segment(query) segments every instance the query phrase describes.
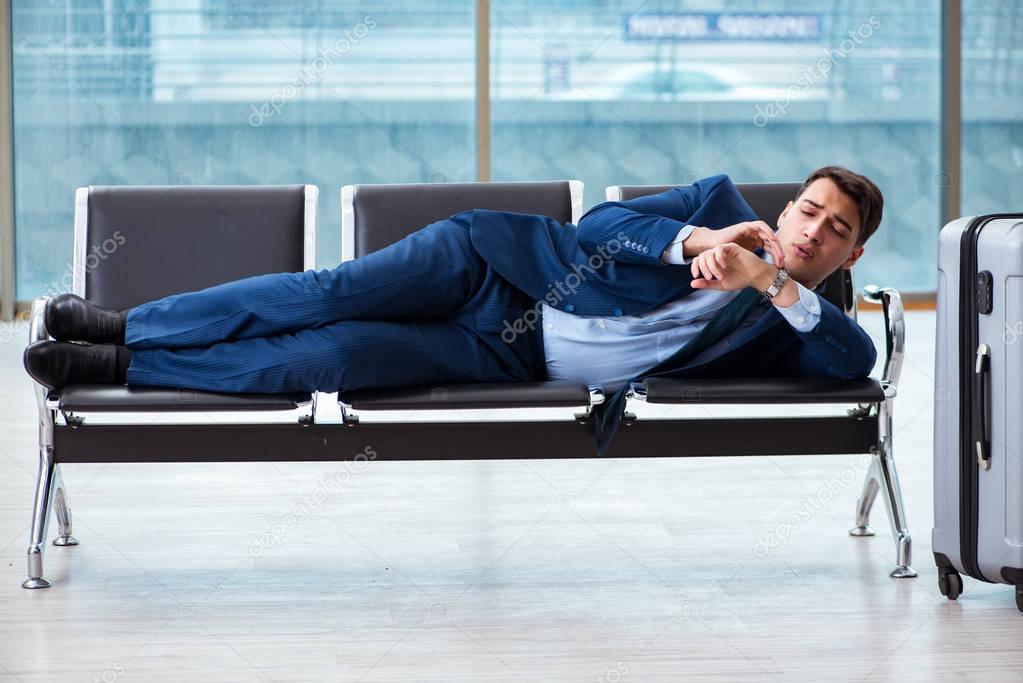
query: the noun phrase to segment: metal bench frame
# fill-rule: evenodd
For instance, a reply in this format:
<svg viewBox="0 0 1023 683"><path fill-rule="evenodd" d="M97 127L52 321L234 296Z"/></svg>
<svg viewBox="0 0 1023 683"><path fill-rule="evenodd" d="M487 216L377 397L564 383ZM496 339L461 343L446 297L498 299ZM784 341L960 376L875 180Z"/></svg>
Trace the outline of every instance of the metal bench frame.
<svg viewBox="0 0 1023 683"><path fill-rule="evenodd" d="M51 509L60 525L53 545L69 547L78 543L72 534L72 516L60 468L63 463L316 461L347 461L365 458L364 448L371 443L375 460L480 460L597 457L590 422L592 408L605 400L601 388L555 382L506 385L458 385L353 392L340 398L341 421L323 422L317 417L315 393L308 403L311 411L294 422L189 424L85 424L84 417L61 407L61 395L36 384L39 436L39 468L28 552L28 578L22 585L26 588L47 588L42 561ZM886 333L886 359L881 379L867 381L866 391L871 398L842 415L782 418L770 417L728 419L729 432L742 435L754 430L763 437L755 442L723 435L721 419L641 419L629 412L606 457L621 458L871 453L872 461L857 507L853 536L873 535L867 520L878 491L883 491L896 544L896 566L890 575L899 579L917 575L910 565L911 545L892 450L892 409L902 365L905 329L901 299L894 289L867 287L864 296L883 305ZM546 407L582 409L570 418L558 420L414 421L361 421L357 410L482 408ZM794 402L849 404L848 387L843 381L808 378L788 382ZM687 388L694 388L702 403L750 403L749 397L730 391L726 381L686 380ZM692 403L678 396L671 379L633 385L629 400L662 403ZM75 273L85 255L84 203L80 194L76 202ZM43 319L45 297L32 302L29 342L48 338ZM356 185L342 189L342 221L347 232L354 229ZM307 268L315 255L315 243L306 232ZM578 220L580 203L573 200L572 220ZM345 256L355 257L355 245L350 241ZM75 280L75 291L84 294L82 283ZM288 409L304 404L297 400Z"/></svg>

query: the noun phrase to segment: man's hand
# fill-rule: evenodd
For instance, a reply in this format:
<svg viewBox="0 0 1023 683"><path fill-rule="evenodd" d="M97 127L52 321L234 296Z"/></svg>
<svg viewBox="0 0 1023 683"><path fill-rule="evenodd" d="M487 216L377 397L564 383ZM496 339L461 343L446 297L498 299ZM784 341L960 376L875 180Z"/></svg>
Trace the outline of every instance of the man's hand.
<svg viewBox="0 0 1023 683"><path fill-rule="evenodd" d="M751 286L760 291L767 291L777 274L778 268L766 262L750 251L734 243L725 243L703 252L694 258L691 267L693 278L691 286L698 289L736 290ZM764 245L772 253L777 264L783 261L783 255L779 246L776 241Z"/></svg>
<svg viewBox="0 0 1023 683"><path fill-rule="evenodd" d="M698 255L712 248L728 243L733 243L751 252L758 248L767 249L770 243L778 244L775 234L765 221L748 221L715 230L703 227L696 227L683 243L683 255L687 258ZM775 263L780 267L784 265Z"/></svg>

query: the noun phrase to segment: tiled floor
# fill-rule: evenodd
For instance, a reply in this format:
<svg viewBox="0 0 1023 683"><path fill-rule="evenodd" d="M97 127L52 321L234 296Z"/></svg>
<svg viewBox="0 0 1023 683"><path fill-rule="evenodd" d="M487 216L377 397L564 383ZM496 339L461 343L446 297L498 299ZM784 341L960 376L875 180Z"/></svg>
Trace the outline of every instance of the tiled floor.
<svg viewBox="0 0 1023 683"><path fill-rule="evenodd" d="M39 592L20 589L36 465L34 405L30 385L21 368L24 329L0 328L3 433L0 455L0 681L267 681L677 681L778 680L1023 681L1023 622L1010 589L967 580L964 598L952 604L938 594L930 551L934 313L912 311L908 316L908 352L895 413L895 441L919 579L891 580L894 548L880 499L875 509L875 538L848 537L866 458L858 456L428 463L424 462L64 466L80 546L47 550L46 573L54 587ZM860 318L883 350L880 314L871 311ZM765 411L729 406L711 411L718 417ZM641 416L664 414L664 408L641 407ZM806 408L778 406L774 413Z"/></svg>

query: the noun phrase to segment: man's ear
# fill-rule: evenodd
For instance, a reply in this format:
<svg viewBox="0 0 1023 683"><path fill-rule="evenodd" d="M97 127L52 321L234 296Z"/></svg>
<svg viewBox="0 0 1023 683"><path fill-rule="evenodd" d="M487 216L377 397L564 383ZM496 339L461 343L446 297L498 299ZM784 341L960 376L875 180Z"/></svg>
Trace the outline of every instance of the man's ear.
<svg viewBox="0 0 1023 683"><path fill-rule="evenodd" d="M862 255L864 251L864 247L861 245L854 248L848 258L843 263L841 267L845 269L851 268L858 260Z"/></svg>
<svg viewBox="0 0 1023 683"><path fill-rule="evenodd" d="M770 226L773 228L779 228L781 221L787 214L789 210L793 205L793 201L790 200L782 211L777 220L775 226Z"/></svg>

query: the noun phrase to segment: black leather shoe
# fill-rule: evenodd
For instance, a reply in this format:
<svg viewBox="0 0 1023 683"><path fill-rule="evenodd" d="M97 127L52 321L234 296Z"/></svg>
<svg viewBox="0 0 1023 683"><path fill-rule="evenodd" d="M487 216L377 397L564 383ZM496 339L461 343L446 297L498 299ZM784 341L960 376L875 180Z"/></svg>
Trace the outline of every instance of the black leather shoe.
<svg viewBox="0 0 1023 683"><path fill-rule="evenodd" d="M51 389L60 389L71 384L125 384L126 367L130 361L130 351L124 346L79 344L46 340L32 343L24 350L23 361L26 370L37 382Z"/></svg>
<svg viewBox="0 0 1023 683"><path fill-rule="evenodd" d="M99 307L74 294L65 293L48 300L45 307L44 321L49 335L60 341L80 341L101 344L123 345L125 337L125 324L126 314L115 310Z"/></svg>

